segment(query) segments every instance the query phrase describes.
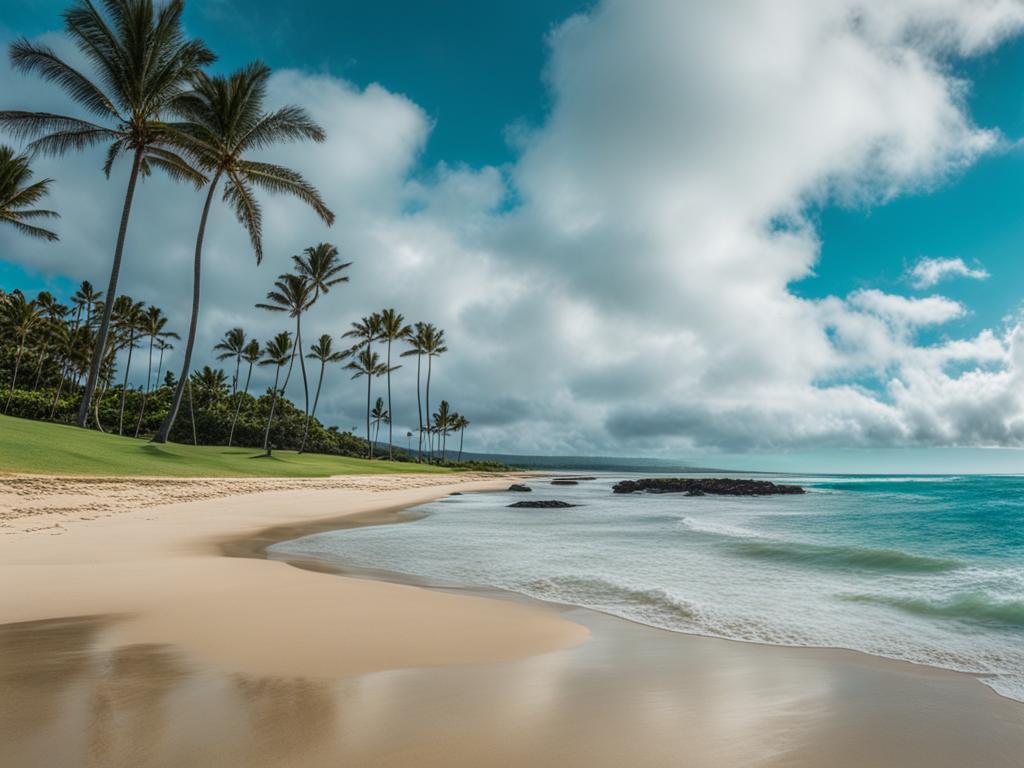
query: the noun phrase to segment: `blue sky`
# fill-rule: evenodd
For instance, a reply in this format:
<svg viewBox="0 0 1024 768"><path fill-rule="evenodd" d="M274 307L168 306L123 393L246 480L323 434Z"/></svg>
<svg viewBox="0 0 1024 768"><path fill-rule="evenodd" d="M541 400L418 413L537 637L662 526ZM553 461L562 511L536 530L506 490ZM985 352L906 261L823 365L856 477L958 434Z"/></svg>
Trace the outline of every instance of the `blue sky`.
<svg viewBox="0 0 1024 768"><path fill-rule="evenodd" d="M785 10L761 0L730 7L697 3L551 0L342 3L191 0L186 25L219 53L225 71L259 56L276 69L299 69L311 109L323 107L315 90L337 82L355 90L322 98L376 119L393 158L379 158L388 189L339 185L338 195L375 201L350 204L352 218L330 235L364 244L384 271L396 252L465 278L434 305L415 292L406 301L449 316L450 335L477 350L500 328L506 349L537 359L515 392L507 369L482 370L499 352L450 360L451 383L477 377L478 431L466 440L473 450L699 456L703 450L725 457L744 445L801 455L898 445L1017 446L1024 438L1024 419L1004 375L972 382L972 372L1003 371L1011 358L1024 284L1024 148L1024 12L1012 2L986 29L967 3L837 2L835 6ZM86 273L68 244L67 257L39 259L0 252L0 285L66 292ZM37 36L58 29L63 0L7 0L0 14L0 34ZM921 259L957 259L991 274L987 280L955 279L916 288L906 274ZM842 45L856 40L860 66L851 68L818 41L836 32L847 4L868 21L840 31ZM790 215L799 204L806 219L799 238L780 246L758 228L775 213ZM896 194L883 200L868 167L874 150L895 145L900 151L886 161ZM807 38L786 40L807 61L783 72L772 44L797 29ZM816 195L836 180L868 191L858 203ZM848 106L872 116L861 126L829 125L828 116ZM245 315L215 288L210 295L216 319ZM341 395L324 406L341 423L358 421ZM1002 144L974 150L983 128L999 132ZM618 338L623 328L649 327L640 344ZM934 353L945 362L906 369L903 362ZM507 306L508 288L526 274L528 289ZM891 315L893 300L906 312L930 312L926 321ZM963 395L991 385L992 407ZM1011 409L999 425L975 423L998 408ZM755 65L737 80L733 65L748 55ZM373 285L366 300L393 301L384 289ZM702 279L722 293L705 306ZM815 91L818 65L834 83ZM336 131L362 142L356 125ZM675 194L698 204L673 209ZM659 365L670 348L677 368ZM705 221L722 221L718 230L700 231ZM138 272L135 286L159 281ZM776 103L761 96L780 88ZM962 341L971 351L948 352Z"/></svg>

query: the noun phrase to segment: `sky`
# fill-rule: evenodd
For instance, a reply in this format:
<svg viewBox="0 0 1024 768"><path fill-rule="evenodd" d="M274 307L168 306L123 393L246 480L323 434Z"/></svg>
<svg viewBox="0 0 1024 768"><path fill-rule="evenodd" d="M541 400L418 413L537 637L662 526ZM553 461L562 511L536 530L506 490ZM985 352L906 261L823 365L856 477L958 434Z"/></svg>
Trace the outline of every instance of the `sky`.
<svg viewBox="0 0 1024 768"><path fill-rule="evenodd" d="M199 344L201 365L224 330L238 324L262 340L281 328L280 319L253 308L296 251L321 241L335 242L352 265L351 279L312 310L304 336L341 332L359 315L387 306L446 328L450 352L436 362L431 392L471 418L467 449L536 454L644 455L767 468L876 471L1024 471L1024 329L1020 322L1024 280L1024 0L744 1L726 4L672 0L336 3L190 0L186 27L218 52L217 71L228 72L258 56L276 70L267 105L302 104L329 132L323 146L288 145L266 151L267 158L290 164L317 184L339 219L329 230L295 202L265 197L265 262L257 269L242 230L225 207L214 211L208 238ZM34 243L0 232L0 286L67 293L82 278L105 285L126 169L104 181L99 151L58 160L37 159L38 173L58 179L51 202L63 215L59 245ZM190 295L190 253L201 200L193 191L153 178L141 187L130 230L121 290L162 308L183 326ZM60 33L61 1L7 0L0 11L0 43L28 35L76 57ZM59 92L2 65L0 103L13 108L74 111ZM329 372L319 416L346 429L362 423L360 389L340 368ZM395 426L415 426L415 377L408 366L395 373Z"/></svg>

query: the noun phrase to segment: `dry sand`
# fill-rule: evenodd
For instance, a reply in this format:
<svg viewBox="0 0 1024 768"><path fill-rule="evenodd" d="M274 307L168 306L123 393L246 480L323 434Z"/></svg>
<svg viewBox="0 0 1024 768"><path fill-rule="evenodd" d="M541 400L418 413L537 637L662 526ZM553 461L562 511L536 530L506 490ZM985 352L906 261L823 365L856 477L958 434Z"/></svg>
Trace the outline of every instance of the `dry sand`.
<svg viewBox="0 0 1024 768"><path fill-rule="evenodd" d="M72 481L5 478L0 488L0 625L0 766L220 766L325 768L339 766L896 766L1021 766L1024 752L1024 706L1002 698L972 677L843 651L765 647L661 632L584 610L562 610L526 601L345 577L252 557L270 540L337 523L340 516L392 510L450 493L506 485L508 477L357 477L315 481ZM79 498L89 498L93 508L78 516Z"/></svg>

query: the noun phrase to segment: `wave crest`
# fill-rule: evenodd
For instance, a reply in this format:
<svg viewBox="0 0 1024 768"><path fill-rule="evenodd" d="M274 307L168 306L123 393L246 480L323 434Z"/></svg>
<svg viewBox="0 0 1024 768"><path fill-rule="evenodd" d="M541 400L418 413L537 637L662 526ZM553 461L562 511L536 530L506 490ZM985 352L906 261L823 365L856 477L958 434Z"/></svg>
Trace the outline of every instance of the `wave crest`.
<svg viewBox="0 0 1024 768"><path fill-rule="evenodd" d="M903 598L872 595L846 595L841 597L846 601L887 606L912 614L920 616L955 619L972 623L995 624L1024 629L1024 601L1016 600L998 600L983 592L972 592L957 595L946 601L932 601L916 598Z"/></svg>
<svg viewBox="0 0 1024 768"><path fill-rule="evenodd" d="M764 560L826 568L860 569L897 572L945 572L961 568L964 564L958 560L915 555L897 550L864 548L845 546L830 546L801 543L767 542L740 542L728 545L730 550L742 556Z"/></svg>
<svg viewBox="0 0 1024 768"><path fill-rule="evenodd" d="M599 610L613 610L645 622L669 628L679 628L681 624L689 624L694 618L694 611L688 604L673 597L661 589L638 590L598 578L589 578L569 576L556 576L533 580L522 585L522 590L528 594L548 600L561 601Z"/></svg>

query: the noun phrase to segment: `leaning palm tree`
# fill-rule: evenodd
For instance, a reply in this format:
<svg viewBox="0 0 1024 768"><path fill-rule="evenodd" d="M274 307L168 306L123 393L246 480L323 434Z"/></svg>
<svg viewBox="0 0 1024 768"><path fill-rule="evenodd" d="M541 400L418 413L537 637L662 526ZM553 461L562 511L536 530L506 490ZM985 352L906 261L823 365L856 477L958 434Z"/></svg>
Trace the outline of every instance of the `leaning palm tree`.
<svg viewBox="0 0 1024 768"><path fill-rule="evenodd" d="M193 304L182 369L183 380L189 370L198 322L203 242L213 197L221 180L225 181L223 200L234 206L235 216L247 231L258 265L262 259L262 214L252 191L256 187L274 193L289 194L308 204L327 225L333 224L334 215L323 202L318 191L293 169L247 158L248 154L285 141L309 140L321 143L326 138L323 131L300 107L290 106L268 113L264 111L264 100L270 69L258 61L229 76L208 76L202 73L193 74L193 89L175 101L174 108L184 121L172 125L169 130L175 142L186 156L210 177L197 235L193 271ZM154 440L165 442L176 417L184 386L180 382L164 423Z"/></svg>
<svg viewBox="0 0 1024 768"><path fill-rule="evenodd" d="M428 435L428 456L432 459L434 447L429 427L430 401L430 391L432 371L432 360L448 351L444 337L444 331L437 328L431 324L426 324L423 329L423 353L427 356L428 366L425 395L425 404L427 417Z"/></svg>
<svg viewBox="0 0 1024 768"><path fill-rule="evenodd" d="M371 388L370 383L373 377L382 375L385 371L385 366L381 361L378 353L370 351L367 347L356 353L357 347L349 351L356 356L345 368L354 371L353 380L363 376L367 377L367 391L366 420L368 451L368 458L373 459L373 442L370 429L371 411Z"/></svg>
<svg viewBox="0 0 1024 768"><path fill-rule="evenodd" d="M391 371L396 370L401 366L392 366L391 361L392 346L394 342L407 338L412 332L412 327L404 323L404 316L392 308L381 311L381 331L380 338L386 342L387 390L387 409L389 414L393 412L391 394ZM393 429L392 420L388 419L388 456L389 460L393 459Z"/></svg>
<svg viewBox="0 0 1024 768"><path fill-rule="evenodd" d="M236 326L225 333L223 339L214 346L214 351L218 352L217 359L221 361L234 358L236 363L231 385L231 393L234 394L237 390L242 355L247 344L245 330Z"/></svg>
<svg viewBox="0 0 1024 768"><path fill-rule="evenodd" d="M28 147L32 152L58 156L108 142L104 171L108 178L116 159L123 154L133 157L114 252L106 296L115 298L128 223L138 177L158 168L174 179L201 183L204 179L168 146L168 134L164 121L173 102L183 94L191 77L216 58L201 41L187 41L182 24L184 0L168 0L158 6L153 0L103 0L104 16L91 0L77 0L63 14L65 31L95 72L92 78L65 62L53 49L22 38L11 44L10 57L14 67L24 73L35 74L61 87L74 101L101 122L48 113L20 111L0 111L0 125L17 138L32 140ZM107 349L113 301L106 302L77 421L78 426L85 427Z"/></svg>
<svg viewBox="0 0 1024 768"><path fill-rule="evenodd" d="M33 174L30 168L28 157L24 155L16 155L12 148L0 145L0 221L8 223L24 234L33 237L54 241L59 239L57 234L49 230L29 223L36 220L59 218L59 214L51 210L39 209L34 207L40 200L48 195L53 179L44 179L33 183L29 183Z"/></svg>
<svg viewBox="0 0 1024 768"><path fill-rule="evenodd" d="M151 388L153 353L159 339L172 338L176 339L180 338L176 333L165 330L168 320L160 308L150 305L147 309L142 319L141 328L142 334L148 338L148 361L146 377L146 383L138 418L134 436L139 437ZM161 357L163 352L163 347L160 347ZM159 386L159 372L157 380Z"/></svg>
<svg viewBox="0 0 1024 768"><path fill-rule="evenodd" d="M424 353L424 344L426 324L418 321L412 331L405 339L411 347L401 353L402 357L417 355L417 379L416 386L418 417L418 445L417 462L422 462L424 427L424 422L422 404L421 367L422 357Z"/></svg>
<svg viewBox="0 0 1024 768"><path fill-rule="evenodd" d="M13 291L3 305L4 313L4 323L11 334L18 342L9 394L4 409L4 414L8 412L15 389L26 341L30 332L43 320L43 315L35 301L27 301L21 291Z"/></svg>
<svg viewBox="0 0 1024 768"><path fill-rule="evenodd" d="M162 364L164 353L174 349L174 345L167 341L167 338L180 338L177 334L171 333L163 333L156 339L156 348L159 350L157 375L155 381L158 389L165 385L161 383Z"/></svg>
<svg viewBox="0 0 1024 768"><path fill-rule="evenodd" d="M463 450L463 445L465 429L470 425L470 421L466 417L456 412L452 417L452 431L459 433L459 442L458 457L457 461L461 462Z"/></svg>
<svg viewBox="0 0 1024 768"><path fill-rule="evenodd" d="M313 404L310 414L309 420L315 419L315 413L317 408L322 385L327 364L339 362L345 358L347 351L333 350L333 341L331 335L323 334L316 343L311 346L311 351L306 357L320 361L320 370ZM304 434L300 452L304 450L309 421L307 421L307 428Z"/></svg>
<svg viewBox="0 0 1024 768"><path fill-rule="evenodd" d="M279 393L278 386L281 369L292 358L292 340L289 332L281 332L273 339L267 342L264 352L264 358L258 362L260 366L275 365L275 378L272 393L271 407L265 432L263 448L267 457L271 456L271 448L269 440L277 398Z"/></svg>
<svg viewBox="0 0 1024 768"><path fill-rule="evenodd" d="M248 393L253 365L259 360L261 353L260 345L257 339L251 339L242 351L242 359L248 363L248 367L247 376L242 396L238 397L236 392L237 403L232 418L229 434L228 447L232 446L234 432L243 402Z"/></svg>

